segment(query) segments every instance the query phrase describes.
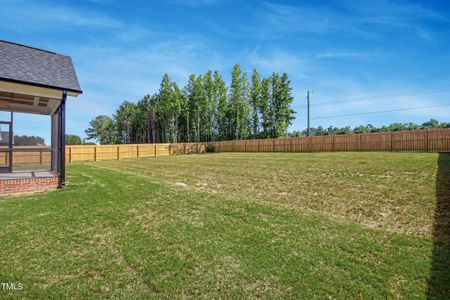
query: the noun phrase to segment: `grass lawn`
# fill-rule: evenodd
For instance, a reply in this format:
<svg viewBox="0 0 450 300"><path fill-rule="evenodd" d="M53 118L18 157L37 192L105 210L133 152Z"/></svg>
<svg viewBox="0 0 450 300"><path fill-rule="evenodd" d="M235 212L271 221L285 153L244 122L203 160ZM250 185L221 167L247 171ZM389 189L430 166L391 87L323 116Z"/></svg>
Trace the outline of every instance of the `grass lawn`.
<svg viewBox="0 0 450 300"><path fill-rule="evenodd" d="M0 198L0 282L24 283L24 291L8 292L0 290L0 297L85 298L111 297L120 298L231 298L253 297L276 298L450 298L450 155L410 153L261 153L223 154L176 156L68 165L68 186L61 190L24 196Z"/></svg>

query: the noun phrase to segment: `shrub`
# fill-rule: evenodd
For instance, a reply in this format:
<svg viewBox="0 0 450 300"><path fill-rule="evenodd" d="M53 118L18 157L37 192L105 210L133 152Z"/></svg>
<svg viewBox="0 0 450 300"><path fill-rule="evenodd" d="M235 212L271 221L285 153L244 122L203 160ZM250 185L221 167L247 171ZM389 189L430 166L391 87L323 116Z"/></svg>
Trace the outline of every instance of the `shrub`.
<svg viewBox="0 0 450 300"><path fill-rule="evenodd" d="M214 151L214 146L210 144L209 143L206 147L206 152L209 153L213 153Z"/></svg>

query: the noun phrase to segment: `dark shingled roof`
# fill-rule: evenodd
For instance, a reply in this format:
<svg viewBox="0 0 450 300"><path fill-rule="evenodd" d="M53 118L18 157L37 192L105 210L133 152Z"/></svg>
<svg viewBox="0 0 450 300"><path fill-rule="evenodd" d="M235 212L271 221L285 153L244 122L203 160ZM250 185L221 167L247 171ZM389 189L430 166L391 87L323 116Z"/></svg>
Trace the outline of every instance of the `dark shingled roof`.
<svg viewBox="0 0 450 300"><path fill-rule="evenodd" d="M68 91L80 93L82 92L70 57L48 51L6 41L0 40L0 79L7 81L26 83L33 85L54 88L63 89Z"/></svg>

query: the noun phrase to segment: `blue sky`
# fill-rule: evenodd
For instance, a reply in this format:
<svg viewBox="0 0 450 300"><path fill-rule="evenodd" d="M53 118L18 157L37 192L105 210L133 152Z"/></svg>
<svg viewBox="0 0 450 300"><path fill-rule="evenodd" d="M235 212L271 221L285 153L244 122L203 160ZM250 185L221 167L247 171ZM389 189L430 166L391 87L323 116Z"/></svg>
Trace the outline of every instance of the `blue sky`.
<svg viewBox="0 0 450 300"><path fill-rule="evenodd" d="M111 115L123 100L137 101L144 95L156 92L163 74L168 73L179 85L184 85L190 73L203 73L210 69L220 71L228 82L233 64L239 63L247 73L256 67L265 77L273 71L290 73L295 101L293 107L299 112L290 130L304 129L306 125L304 102L307 89L313 91L312 103L335 101L377 95L400 93L389 97L330 105L312 106L312 126L355 126L368 123L379 125L395 122L423 122L432 118L450 122L450 106L426 109L325 119L314 119L319 117L382 110L450 104L450 1L368 1L346 0L318 1L243 1L209 0L129 1L100 0L84 1L41 1L0 0L0 39L31 45L72 56L84 94L69 100L68 109L67 132L83 136L90 120L98 114ZM49 136L48 118L42 116L16 115L16 133Z"/></svg>

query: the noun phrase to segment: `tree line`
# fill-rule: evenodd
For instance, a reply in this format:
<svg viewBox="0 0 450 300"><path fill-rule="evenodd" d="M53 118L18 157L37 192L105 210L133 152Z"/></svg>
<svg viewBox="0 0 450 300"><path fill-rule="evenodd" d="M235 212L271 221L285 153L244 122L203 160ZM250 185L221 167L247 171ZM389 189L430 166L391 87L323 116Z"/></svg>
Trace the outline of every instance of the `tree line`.
<svg viewBox="0 0 450 300"><path fill-rule="evenodd" d="M355 133L353 134L364 133L385 132L398 131L413 130L417 130L437 128L450 128L450 123L446 122L440 122L434 119L430 120L421 124L416 124L411 122L407 123L393 123L386 126L376 127L370 124L366 125L362 125L351 128L350 126L342 127L329 126L327 129L321 126L310 128L310 135L315 136L327 135L348 134ZM291 137L307 136L307 130L302 131L294 131L288 134Z"/></svg>
<svg viewBox="0 0 450 300"><path fill-rule="evenodd" d="M14 135L14 145L17 146L46 146L45 140L43 137L31 135ZM73 134L66 134L65 137L65 141L66 145L89 145L94 144L93 142L89 142L77 135Z"/></svg>
<svg viewBox="0 0 450 300"><path fill-rule="evenodd" d="M145 96L136 103L125 101L120 105L112 117L102 115L95 118L90 122L90 126L85 132L88 139L95 140L103 144L176 142L202 142L243 139L274 138L286 135L295 113L291 107L293 100L291 84L287 73L273 73L268 77L262 79L255 68L250 77L236 64L233 69L230 86L227 85L218 71L209 71L202 75L190 74L187 84L181 88L165 74L162 79L158 93Z"/></svg>
<svg viewBox="0 0 450 300"><path fill-rule="evenodd" d="M45 145L45 139L39 136L30 135L32 136L24 135L14 135L14 145L17 146L41 146Z"/></svg>
<svg viewBox="0 0 450 300"><path fill-rule="evenodd" d="M330 126L326 128L319 126L317 128L311 127L311 136L348 134L383 132L397 131L430 129L439 128L450 128L450 122L440 122L434 119L420 124L416 124L411 122L407 123L393 123L386 126L376 127L370 124L357 126L352 129L350 126L342 127L338 127ZM15 135L14 138L14 146L46 146L45 139L39 136ZM65 139L67 145L91 145L96 143L89 142L85 139L83 139L79 136L74 134L66 134ZM288 133L287 137L295 137L306 136L307 130L295 131Z"/></svg>

